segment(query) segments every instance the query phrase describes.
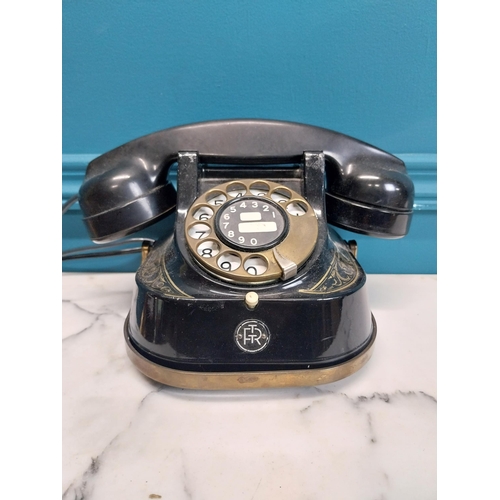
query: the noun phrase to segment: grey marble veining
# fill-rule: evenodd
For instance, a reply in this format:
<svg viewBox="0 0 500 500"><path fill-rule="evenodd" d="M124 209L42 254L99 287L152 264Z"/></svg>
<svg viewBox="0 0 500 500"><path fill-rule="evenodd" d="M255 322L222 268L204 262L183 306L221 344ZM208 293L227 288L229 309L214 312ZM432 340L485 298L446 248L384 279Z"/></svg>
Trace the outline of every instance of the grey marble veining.
<svg viewBox="0 0 500 500"><path fill-rule="evenodd" d="M170 388L151 381L139 373L127 359L123 338L123 322L130 306L133 274L76 274L63 276L63 496L64 500L145 499L369 499L436 499L436 276L369 276L368 283L371 307L378 323L378 336L373 357L365 367L347 379L318 387L240 391L201 392Z"/></svg>

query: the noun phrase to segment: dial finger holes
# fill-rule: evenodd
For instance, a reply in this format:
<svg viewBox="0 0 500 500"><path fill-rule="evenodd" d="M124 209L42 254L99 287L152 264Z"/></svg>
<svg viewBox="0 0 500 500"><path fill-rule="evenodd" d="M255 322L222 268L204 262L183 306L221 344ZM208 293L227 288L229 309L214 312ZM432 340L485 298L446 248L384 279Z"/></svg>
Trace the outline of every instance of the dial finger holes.
<svg viewBox="0 0 500 500"><path fill-rule="evenodd" d="M306 214L307 210L307 206L302 202L297 201L293 201L287 205L286 210L293 216L302 216Z"/></svg>
<svg viewBox="0 0 500 500"><path fill-rule="evenodd" d="M203 239L209 236L211 232L211 228L207 224L201 223L196 223L189 228L188 231L189 236L194 239Z"/></svg>
<svg viewBox="0 0 500 500"><path fill-rule="evenodd" d="M195 211L192 218L202 221L210 220L215 212L209 207L207 206L202 206Z"/></svg>
<svg viewBox="0 0 500 500"><path fill-rule="evenodd" d="M240 256L235 253L226 252L221 255L217 260L217 264L219 268L225 271L234 271L239 268L241 264L241 260Z"/></svg>
<svg viewBox="0 0 500 500"><path fill-rule="evenodd" d="M243 184L239 183L235 183L230 185L227 187L227 194L232 197L235 198L241 197L246 194L246 188Z"/></svg>
<svg viewBox="0 0 500 500"><path fill-rule="evenodd" d="M247 273L254 276L258 276L263 274L267 271L268 267L267 260L260 256L254 256L245 260L244 264L244 268Z"/></svg>
<svg viewBox="0 0 500 500"><path fill-rule="evenodd" d="M220 246L216 241L208 240L201 243L197 246L197 252L200 256L204 258L208 258L216 256L220 251Z"/></svg>
<svg viewBox="0 0 500 500"><path fill-rule="evenodd" d="M253 183L250 187L250 191L253 195L258 196L262 196L266 195L269 191L269 187L266 183L262 182L255 182L257 183Z"/></svg>
<svg viewBox="0 0 500 500"><path fill-rule="evenodd" d="M278 188L271 193L271 198L275 201L279 203L284 203L288 202L291 198L291 193L288 189L284 188Z"/></svg>
<svg viewBox="0 0 500 500"><path fill-rule="evenodd" d="M208 194L207 195L206 199L208 203L214 206L218 206L223 204L227 199L226 195L223 192L219 191L215 191Z"/></svg>

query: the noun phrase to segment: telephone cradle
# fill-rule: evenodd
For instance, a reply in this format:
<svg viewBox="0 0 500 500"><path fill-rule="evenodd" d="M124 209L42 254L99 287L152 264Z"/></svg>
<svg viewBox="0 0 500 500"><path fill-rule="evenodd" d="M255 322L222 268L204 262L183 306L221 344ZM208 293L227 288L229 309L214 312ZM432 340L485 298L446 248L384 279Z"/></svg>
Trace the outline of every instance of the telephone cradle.
<svg viewBox="0 0 500 500"><path fill-rule="evenodd" d="M385 238L400 238L408 233L412 215L414 187L401 160L368 144L327 129L291 122L247 119L204 122L167 129L131 141L91 161L78 197L88 231L95 243L118 240L175 213L174 229L145 249L136 280L131 309L124 326L127 353L133 364L146 376L164 384L182 388L211 390L316 385L337 381L359 370L371 358L377 329L368 304L365 273L357 261L355 241L344 242L331 225L362 234ZM172 165L177 164L177 188L166 178Z"/></svg>

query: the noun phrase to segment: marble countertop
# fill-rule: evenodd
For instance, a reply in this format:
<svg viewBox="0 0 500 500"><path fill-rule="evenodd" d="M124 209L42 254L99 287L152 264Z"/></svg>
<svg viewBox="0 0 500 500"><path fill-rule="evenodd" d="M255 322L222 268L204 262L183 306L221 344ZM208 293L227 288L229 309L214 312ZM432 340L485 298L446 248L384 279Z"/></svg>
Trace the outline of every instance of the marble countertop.
<svg viewBox="0 0 500 500"><path fill-rule="evenodd" d="M279 389L205 392L176 389L158 384L141 375L127 358L123 336L123 323L130 307L134 278L133 274L63 274L63 498L67 500L230 499L276 499L423 500L436 498L436 275L369 275L367 284L372 311L378 324L378 334L372 359L360 371L342 381L315 387Z"/></svg>

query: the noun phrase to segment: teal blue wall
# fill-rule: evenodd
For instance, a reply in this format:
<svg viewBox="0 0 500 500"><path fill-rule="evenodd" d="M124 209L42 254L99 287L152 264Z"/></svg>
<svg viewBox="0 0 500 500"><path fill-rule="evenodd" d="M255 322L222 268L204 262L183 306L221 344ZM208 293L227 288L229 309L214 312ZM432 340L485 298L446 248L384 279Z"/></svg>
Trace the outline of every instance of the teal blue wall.
<svg viewBox="0 0 500 500"><path fill-rule="evenodd" d="M360 246L359 259L368 272L436 273L436 6L434 0L421 0L413 2L383 1L210 1L102 1L63 0L63 200L76 193L88 159L139 136L172 126L209 119L253 117L291 120L330 128L369 142L404 159L416 186L415 216L410 235L399 241L385 241L342 233L348 239L356 238ZM96 261L73 261L64 266L64 270L133 270L137 265L137 257L121 257ZM76 207L63 217L63 248L89 244Z"/></svg>

